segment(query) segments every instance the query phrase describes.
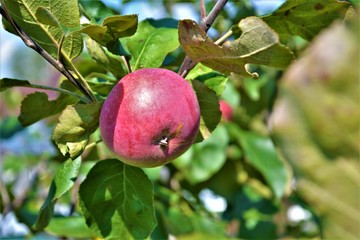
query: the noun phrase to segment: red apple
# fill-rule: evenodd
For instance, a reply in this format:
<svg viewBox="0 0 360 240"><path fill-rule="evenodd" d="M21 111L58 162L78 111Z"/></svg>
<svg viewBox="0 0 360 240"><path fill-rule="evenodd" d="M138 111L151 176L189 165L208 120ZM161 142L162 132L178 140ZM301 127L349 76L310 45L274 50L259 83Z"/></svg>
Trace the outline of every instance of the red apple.
<svg viewBox="0 0 360 240"><path fill-rule="evenodd" d="M223 119L226 121L230 121L232 118L233 112L232 108L226 101L222 100L219 101L220 107L220 109L222 113Z"/></svg>
<svg viewBox="0 0 360 240"><path fill-rule="evenodd" d="M199 129L200 115L200 108L195 94L188 82L179 75L169 70L163 69L150 68L135 71L122 78L109 94L103 105L100 116L100 128L103 141L122 161L130 165L141 167L153 167L162 165L176 158L182 154L192 145L196 138Z"/></svg>

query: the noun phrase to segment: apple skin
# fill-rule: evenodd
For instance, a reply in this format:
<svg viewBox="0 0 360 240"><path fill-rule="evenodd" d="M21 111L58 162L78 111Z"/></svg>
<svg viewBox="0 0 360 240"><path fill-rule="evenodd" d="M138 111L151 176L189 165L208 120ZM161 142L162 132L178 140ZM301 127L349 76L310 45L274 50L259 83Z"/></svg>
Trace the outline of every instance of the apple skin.
<svg viewBox="0 0 360 240"><path fill-rule="evenodd" d="M199 130L200 114L200 108L195 94L189 83L179 75L169 70L156 68L146 68L132 72L121 79L110 92L102 107L100 118L100 129L103 141L122 161L130 165L141 167L154 167L162 165L176 158L185 152L194 142L197 136Z"/></svg>
<svg viewBox="0 0 360 240"><path fill-rule="evenodd" d="M231 121L233 116L233 110L231 106L225 101L224 100L220 100L219 102L220 106L220 110L222 113L223 119L226 121Z"/></svg>

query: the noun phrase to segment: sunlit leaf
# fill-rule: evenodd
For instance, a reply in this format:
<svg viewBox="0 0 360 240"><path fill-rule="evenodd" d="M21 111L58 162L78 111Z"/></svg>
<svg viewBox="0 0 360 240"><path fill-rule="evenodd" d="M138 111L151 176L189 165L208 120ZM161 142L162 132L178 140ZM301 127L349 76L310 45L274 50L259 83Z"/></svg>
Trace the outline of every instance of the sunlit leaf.
<svg viewBox="0 0 360 240"><path fill-rule="evenodd" d="M150 235L156 224L155 214L153 204L153 187L146 175L141 169L127 165L116 159L106 159L98 162L89 172L85 180L81 185L79 190L82 211L86 219L87 225L98 235L108 239L115 239L120 237L124 239L145 239Z"/></svg>
<svg viewBox="0 0 360 240"><path fill-rule="evenodd" d="M142 68L155 68L160 67L166 55L170 52L176 49L179 45L178 39L177 30L173 28L168 28L162 27L156 28L146 20L139 23L138 29L136 33L132 36L121 40L124 45L124 47L128 50L132 57L130 61L132 71Z"/></svg>
<svg viewBox="0 0 360 240"><path fill-rule="evenodd" d="M59 167L53 180L51 184L49 192L47 197L45 201L40 210L37 220L35 224L35 229L40 230L44 229L49 223L52 217L54 209L54 206L57 200L73 186L79 170L81 164L81 160L82 159L78 158L74 160L70 159L65 162Z"/></svg>
<svg viewBox="0 0 360 240"><path fill-rule="evenodd" d="M260 18L254 17L249 17L240 21L239 26L242 31L242 35L237 39L233 41L227 41L221 46L216 45L212 39L192 20L183 20L179 22L179 40L183 49L190 58L194 61L199 62L213 69L226 74L235 74L246 77L253 77L245 68L245 64L249 63L263 65L280 68L285 68L293 59L293 55L289 49L280 43L278 35L264 22Z"/></svg>
<svg viewBox="0 0 360 240"><path fill-rule="evenodd" d="M52 137L59 149L63 155L69 154L72 159L76 158L78 156L82 153L88 142L90 135L97 129L99 122L99 117L101 106L101 104L95 102L90 104L84 104L68 105L64 110L60 116L59 121L54 129Z"/></svg>
<svg viewBox="0 0 360 240"><path fill-rule="evenodd" d="M66 28L80 28L80 18L78 4L77 0L70 0L66 1L60 0L49 1L45 0L4 0L6 6L15 22L43 48L55 58L58 58L58 49L64 32L60 25ZM76 57L81 53L83 45L82 38L78 32L65 37L62 44L62 54L68 59L72 59Z"/></svg>
<svg viewBox="0 0 360 240"><path fill-rule="evenodd" d="M202 82L208 87L214 91L215 91L219 98L222 94L225 88L228 78L224 75L219 73L208 67L201 64L198 64L187 74L186 79L194 80L194 79L198 80Z"/></svg>
<svg viewBox="0 0 360 240"><path fill-rule="evenodd" d="M322 29L326 27L336 19L341 19L345 17L346 12L350 5L345 1L323 0L314 1L302 0L288 0L278 9L268 16L262 17L262 19L282 37L292 36L300 36L305 39L310 40L319 33Z"/></svg>
<svg viewBox="0 0 360 240"><path fill-rule="evenodd" d="M55 236L64 238L64 237L80 239L91 239L97 236L86 226L85 220L83 216L71 216L69 217L56 217L52 218L49 224L45 229L45 232L50 233L50 234Z"/></svg>

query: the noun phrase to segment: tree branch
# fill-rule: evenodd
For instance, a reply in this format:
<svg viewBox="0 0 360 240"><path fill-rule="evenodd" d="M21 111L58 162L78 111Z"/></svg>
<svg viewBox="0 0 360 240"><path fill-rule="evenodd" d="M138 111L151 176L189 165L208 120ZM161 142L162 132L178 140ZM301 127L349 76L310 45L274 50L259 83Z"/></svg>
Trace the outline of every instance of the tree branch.
<svg viewBox="0 0 360 240"><path fill-rule="evenodd" d="M200 0L200 11L201 21L203 21L206 17L206 12L204 0Z"/></svg>
<svg viewBox="0 0 360 240"><path fill-rule="evenodd" d="M200 28L206 32L207 32L221 11L224 7L228 0L218 0L215 5L206 18L201 20ZM185 77L188 73L196 64L187 56L186 56L178 72L182 77Z"/></svg>
<svg viewBox="0 0 360 240"><path fill-rule="evenodd" d="M73 84L87 97L92 101L97 101L96 98L92 92L91 89L85 86L76 80L74 76L70 72L70 71L66 69L62 63L58 61L54 58L39 45L16 23L11 17L5 5L4 1L1 1L0 13L4 18L12 27L25 44L25 45L39 53L43 58L53 66L69 80Z"/></svg>

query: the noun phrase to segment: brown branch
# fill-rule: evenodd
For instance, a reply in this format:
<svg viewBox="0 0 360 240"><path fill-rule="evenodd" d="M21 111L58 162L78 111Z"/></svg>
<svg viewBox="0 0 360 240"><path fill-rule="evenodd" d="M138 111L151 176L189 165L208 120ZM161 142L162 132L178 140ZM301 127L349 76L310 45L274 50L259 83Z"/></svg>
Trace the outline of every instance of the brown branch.
<svg viewBox="0 0 360 240"><path fill-rule="evenodd" d="M4 1L1 1L0 13L4 18L13 28L17 34L22 40L26 46L34 50L44 58L48 62L53 66L61 73L85 95L85 96L89 98L89 102L96 101L96 98L92 92L81 84L75 78L70 72L70 71L65 68L63 64L54 58L46 51L31 38L11 17L10 14L5 5Z"/></svg>
<svg viewBox="0 0 360 240"><path fill-rule="evenodd" d="M215 5L206 18L201 20L200 28L206 32L207 32L212 25L219 14L224 7L228 0L218 0ZM196 64L196 62L194 62L187 56L186 56L182 63L179 71L177 72L183 77L185 77L188 73ZM200 5L202 1L201 0ZM206 15L206 14L207 13L203 14Z"/></svg>

